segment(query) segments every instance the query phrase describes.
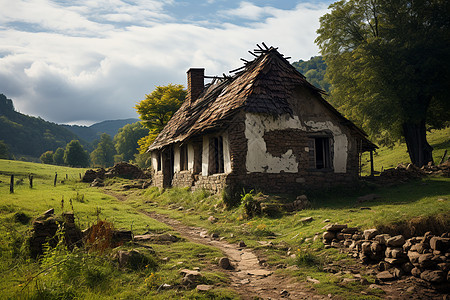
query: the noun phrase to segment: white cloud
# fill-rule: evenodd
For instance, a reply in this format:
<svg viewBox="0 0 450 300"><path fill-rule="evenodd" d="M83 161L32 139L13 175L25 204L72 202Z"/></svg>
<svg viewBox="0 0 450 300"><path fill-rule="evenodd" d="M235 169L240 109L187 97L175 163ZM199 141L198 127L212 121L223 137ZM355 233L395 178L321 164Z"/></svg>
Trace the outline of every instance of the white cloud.
<svg viewBox="0 0 450 300"><path fill-rule="evenodd" d="M191 67L205 67L208 75L222 74L243 65L239 58L252 59L247 50L255 49L255 44L263 41L267 44L279 47L280 52L295 59L306 59L317 54L318 50L314 43L319 17L327 11L325 5L300 4L293 10L284 10L257 6L248 2L242 2L237 10L231 10L231 14L241 14L254 21L246 25L233 24L231 19L220 26L211 27L201 23L184 24L176 22L164 9L167 1L140 1L132 4L122 1L92 1L76 2L78 6L61 6L49 1L10 1L0 0L0 7L8 6L7 10L0 13L0 92L13 99L16 107L24 113L40 116L51 121L65 123L81 120L96 121L136 116L133 106L154 89L155 85L186 82L186 70ZM24 22L49 30L38 32L26 31L10 26L11 22ZM103 22L120 22L131 23L126 27L121 27ZM14 3L10 8L9 2Z"/></svg>

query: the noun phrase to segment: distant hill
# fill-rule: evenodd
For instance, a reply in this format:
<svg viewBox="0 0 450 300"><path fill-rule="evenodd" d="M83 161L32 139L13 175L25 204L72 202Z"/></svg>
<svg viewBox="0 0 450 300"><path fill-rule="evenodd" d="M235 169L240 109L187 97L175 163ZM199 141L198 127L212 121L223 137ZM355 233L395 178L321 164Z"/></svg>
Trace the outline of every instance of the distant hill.
<svg viewBox="0 0 450 300"><path fill-rule="evenodd" d="M68 125L60 125L62 126L78 136L82 139L87 141L91 143L100 138L102 133L106 133L112 137L116 135L119 129L128 124L139 122L141 120L134 118L129 119L113 120L109 120L96 123L90 126Z"/></svg>
<svg viewBox="0 0 450 300"><path fill-rule="evenodd" d="M13 102L4 95L0 93L0 140L2 140L8 145L9 151L17 158L21 156L27 156L38 157L44 152L50 150L54 151L59 147L65 148L67 143L74 139L78 139L85 147L89 145L80 139L76 134L57 124L38 118L26 115L15 111Z"/></svg>
<svg viewBox="0 0 450 300"><path fill-rule="evenodd" d="M319 88L320 88L328 93L330 92L331 85L325 78L325 74L327 66L325 62L321 56L314 56L316 57L311 57L311 59L307 61L300 60L291 64L299 71L299 72L303 74L310 83Z"/></svg>

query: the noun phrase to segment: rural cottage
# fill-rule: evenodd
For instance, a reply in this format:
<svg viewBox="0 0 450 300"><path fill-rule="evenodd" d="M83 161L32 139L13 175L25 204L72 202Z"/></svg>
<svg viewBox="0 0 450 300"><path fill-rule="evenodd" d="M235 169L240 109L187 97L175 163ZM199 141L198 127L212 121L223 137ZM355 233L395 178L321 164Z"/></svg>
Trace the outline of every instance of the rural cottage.
<svg viewBox="0 0 450 300"><path fill-rule="evenodd" d="M204 77L204 69L195 68L187 71L188 81L187 98L150 147L153 171L153 185L160 187L180 186L194 189L203 188L217 192L227 186L239 186L255 188L271 192L292 192L299 189L320 187L353 183L358 177L360 153L377 148L366 137L365 133L344 117L322 98L323 91L313 86L273 47L263 46L251 53L256 57L253 61L246 62L245 66L232 72L234 76ZM214 78L210 84L204 85L204 78Z"/></svg>

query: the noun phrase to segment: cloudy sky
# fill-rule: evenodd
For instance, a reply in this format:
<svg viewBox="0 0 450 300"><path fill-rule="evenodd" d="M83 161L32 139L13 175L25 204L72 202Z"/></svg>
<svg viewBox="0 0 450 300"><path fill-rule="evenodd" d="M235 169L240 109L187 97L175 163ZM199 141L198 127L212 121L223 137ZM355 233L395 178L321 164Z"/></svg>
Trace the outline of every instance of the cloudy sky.
<svg viewBox="0 0 450 300"><path fill-rule="evenodd" d="M206 75L216 75L225 73L242 65L240 58L251 59L251 55L246 51L254 49L257 43L265 42L269 46L278 46L281 53L292 57L291 62L301 59L306 60L319 53L314 41L319 23L319 18L333 1L291 0L80 0L0 0L0 92L13 100L17 111L58 123L81 124L87 125L104 120L137 117L134 105L152 91L156 85L177 84L186 84L186 71L191 67L204 67Z"/></svg>

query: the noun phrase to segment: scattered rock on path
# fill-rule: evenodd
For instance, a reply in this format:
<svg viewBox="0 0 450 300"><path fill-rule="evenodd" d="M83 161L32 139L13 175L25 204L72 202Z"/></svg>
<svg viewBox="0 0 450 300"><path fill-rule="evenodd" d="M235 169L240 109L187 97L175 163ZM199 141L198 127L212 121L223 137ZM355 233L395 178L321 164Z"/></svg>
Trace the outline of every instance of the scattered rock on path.
<svg viewBox="0 0 450 300"><path fill-rule="evenodd" d="M221 257L223 258L220 258L219 262L219 266L224 269L228 269L227 270L232 268L229 258L225 257Z"/></svg>

